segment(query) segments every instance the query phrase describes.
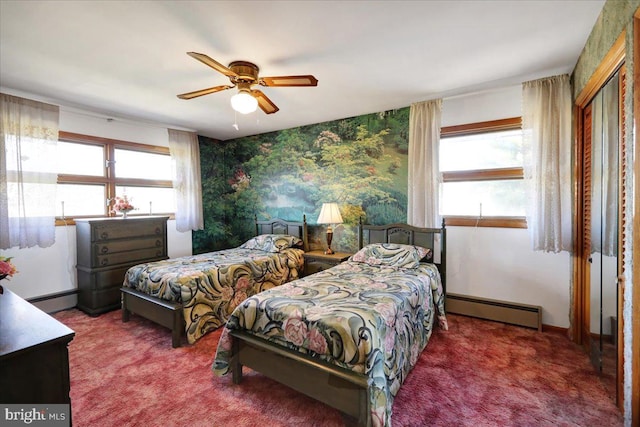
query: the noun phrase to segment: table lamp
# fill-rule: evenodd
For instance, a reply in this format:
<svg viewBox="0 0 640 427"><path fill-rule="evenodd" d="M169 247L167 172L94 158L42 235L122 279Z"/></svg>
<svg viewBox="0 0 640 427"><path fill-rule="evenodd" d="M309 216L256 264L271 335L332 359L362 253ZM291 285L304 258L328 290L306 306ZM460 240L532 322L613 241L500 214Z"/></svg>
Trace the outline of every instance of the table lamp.
<svg viewBox="0 0 640 427"><path fill-rule="evenodd" d="M328 224L326 237L327 241L327 250L323 253L328 254L334 254L334 251L331 249L331 245L333 233L332 225L337 224L341 224L343 221L337 203L323 203L320 214L317 221L318 224Z"/></svg>

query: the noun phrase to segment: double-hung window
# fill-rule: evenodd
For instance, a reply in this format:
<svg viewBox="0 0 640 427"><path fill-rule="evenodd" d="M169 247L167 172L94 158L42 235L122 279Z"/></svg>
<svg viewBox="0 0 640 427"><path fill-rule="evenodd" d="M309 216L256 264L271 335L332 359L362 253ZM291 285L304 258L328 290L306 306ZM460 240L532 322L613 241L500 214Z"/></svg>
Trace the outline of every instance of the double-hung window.
<svg viewBox="0 0 640 427"><path fill-rule="evenodd" d="M175 197L172 185L172 168L169 148L76 134L61 131L59 135L58 148L58 184L56 198L56 217L61 221L79 217L114 216L112 209L115 197L121 197L125 194L135 208L129 215L170 214L175 212Z"/></svg>
<svg viewBox="0 0 640 427"><path fill-rule="evenodd" d="M440 167L443 182L440 207L440 212L449 225L485 226L526 228L525 209L526 204L523 165L523 138L521 126L521 117L457 126L445 127L441 128L440 151Z"/></svg>

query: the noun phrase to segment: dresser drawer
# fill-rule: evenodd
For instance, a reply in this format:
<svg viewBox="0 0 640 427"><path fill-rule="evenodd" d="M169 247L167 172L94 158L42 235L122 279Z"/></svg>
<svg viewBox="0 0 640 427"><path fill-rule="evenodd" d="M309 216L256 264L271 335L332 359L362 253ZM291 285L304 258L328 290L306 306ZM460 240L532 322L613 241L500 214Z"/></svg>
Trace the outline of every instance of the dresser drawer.
<svg viewBox="0 0 640 427"><path fill-rule="evenodd" d="M96 290L89 292L81 292L78 297L78 307L90 315L97 315L112 310L119 309L121 306L121 296L120 287L100 290Z"/></svg>
<svg viewBox="0 0 640 427"><path fill-rule="evenodd" d="M153 249L164 251L165 241L164 236L159 236L155 237L111 241L94 244L92 250L94 257L92 265L97 267L102 266L100 259L105 256L111 255L115 255L121 252L135 251ZM162 253L156 256L162 256Z"/></svg>
<svg viewBox="0 0 640 427"><path fill-rule="evenodd" d="M166 222L154 221L138 221L134 219L128 219L126 220L121 220L116 224L111 223L103 224L98 224L92 227L91 238L92 242L98 242L116 239L132 238L144 236L165 236Z"/></svg>
<svg viewBox="0 0 640 427"><path fill-rule="evenodd" d="M112 253L104 255L96 255L95 260L96 264L92 267L106 267L126 263L145 262L149 260L154 260L166 257L166 252L164 247L155 248L150 248L133 251Z"/></svg>
<svg viewBox="0 0 640 427"><path fill-rule="evenodd" d="M111 269L87 271L81 270L78 271L78 277L83 279L81 282L85 290L96 291L94 290L118 289L121 287L124 281L124 277L127 271L132 265L130 264L122 267Z"/></svg>

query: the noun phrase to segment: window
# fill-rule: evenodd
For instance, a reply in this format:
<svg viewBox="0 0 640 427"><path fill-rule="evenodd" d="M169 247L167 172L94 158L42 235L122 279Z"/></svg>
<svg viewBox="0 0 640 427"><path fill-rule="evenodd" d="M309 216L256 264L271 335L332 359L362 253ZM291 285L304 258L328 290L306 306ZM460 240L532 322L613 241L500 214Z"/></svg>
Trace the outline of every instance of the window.
<svg viewBox="0 0 640 427"><path fill-rule="evenodd" d="M137 209L129 214L169 214L175 212L175 199L172 184L172 165L168 147L160 147L64 132L60 132L58 144L58 185L56 199L56 217L65 220L76 217L99 216L114 216L110 211L111 201L117 196L127 195Z"/></svg>
<svg viewBox="0 0 640 427"><path fill-rule="evenodd" d="M440 144L440 166L443 181L440 214L446 218L449 225L461 225L526 228L525 211L526 200L523 176L523 140L521 126L521 118L508 119L442 128Z"/></svg>

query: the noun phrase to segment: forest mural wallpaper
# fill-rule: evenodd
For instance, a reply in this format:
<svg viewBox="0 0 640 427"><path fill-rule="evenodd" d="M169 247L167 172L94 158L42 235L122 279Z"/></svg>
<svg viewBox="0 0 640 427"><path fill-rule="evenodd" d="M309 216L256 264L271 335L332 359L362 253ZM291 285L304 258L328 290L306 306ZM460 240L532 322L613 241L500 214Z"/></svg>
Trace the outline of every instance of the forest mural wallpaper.
<svg viewBox="0 0 640 427"><path fill-rule="evenodd" d="M265 219L279 218L292 221L301 221L305 215L308 224L311 250L326 247L325 226L315 225L323 202L335 202L339 204L344 223L334 228L333 250L355 252L357 248L357 225L360 217L368 224L406 222L407 208L407 163L409 123L409 107L220 142L199 136L205 225L204 230L193 232L193 252L198 253L238 246L255 234L254 218Z"/></svg>

